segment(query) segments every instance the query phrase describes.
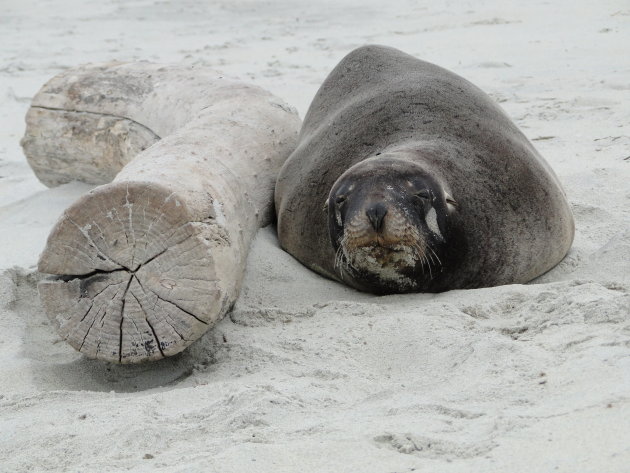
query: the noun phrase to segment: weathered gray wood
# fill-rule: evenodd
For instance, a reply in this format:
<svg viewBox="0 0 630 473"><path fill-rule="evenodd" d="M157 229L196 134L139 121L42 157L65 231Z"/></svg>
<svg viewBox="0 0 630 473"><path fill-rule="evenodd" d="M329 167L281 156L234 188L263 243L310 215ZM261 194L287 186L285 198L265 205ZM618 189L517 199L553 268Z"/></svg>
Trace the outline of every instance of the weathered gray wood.
<svg viewBox="0 0 630 473"><path fill-rule="evenodd" d="M39 271L53 275L39 283L41 301L62 337L87 356L113 362L130 363L157 359L180 352L220 319L234 303L240 289L248 248L257 229L271 221L274 183L280 166L295 146L300 123L295 111L263 89L222 78L212 71L140 63L84 67L61 74L50 81L34 99L24 143L29 160L40 176L52 171L50 185L77 178L94 182L105 180L126 164L111 183L96 188L68 208L52 230L39 262ZM108 137L97 144L104 150L103 158L91 147L98 135ZM154 140L154 144L133 158L133 153ZM78 119L87 128L72 132Z"/></svg>
<svg viewBox="0 0 630 473"><path fill-rule="evenodd" d="M75 180L95 184L104 184L112 181L116 175L129 160L161 138L149 129L127 118L84 112L68 111L31 106L26 116L26 133L21 143L29 163L39 180L50 188Z"/></svg>

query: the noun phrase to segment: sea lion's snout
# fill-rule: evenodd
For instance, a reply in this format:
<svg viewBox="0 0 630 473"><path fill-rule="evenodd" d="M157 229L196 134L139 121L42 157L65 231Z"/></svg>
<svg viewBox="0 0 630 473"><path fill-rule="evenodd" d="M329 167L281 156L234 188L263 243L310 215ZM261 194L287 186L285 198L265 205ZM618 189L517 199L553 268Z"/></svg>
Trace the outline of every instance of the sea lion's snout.
<svg viewBox="0 0 630 473"><path fill-rule="evenodd" d="M422 238L417 233L417 226L414 222L413 215L393 198L383 198L381 193L378 198L372 199L363 195L355 195L348 198L347 208L341 217L342 224L340 229L343 235L343 243L347 250L365 247L375 247L397 251L403 246L417 246Z"/></svg>
<svg viewBox="0 0 630 473"><path fill-rule="evenodd" d="M368 219L372 226L375 231L380 233L383 226L383 222L384 218L388 211L387 207L382 203L379 202L369 207L365 212Z"/></svg>

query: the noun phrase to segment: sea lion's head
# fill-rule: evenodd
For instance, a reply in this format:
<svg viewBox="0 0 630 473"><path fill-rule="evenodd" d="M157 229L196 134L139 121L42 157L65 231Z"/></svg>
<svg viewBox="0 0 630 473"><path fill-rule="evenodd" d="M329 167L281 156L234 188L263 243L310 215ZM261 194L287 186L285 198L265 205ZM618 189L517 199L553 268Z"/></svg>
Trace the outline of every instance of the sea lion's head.
<svg viewBox="0 0 630 473"><path fill-rule="evenodd" d="M431 290L433 282L442 270L444 248L448 235L448 215L455 211L457 204L439 181L419 165L407 160L384 156L377 156L354 165L341 175L333 185L326 203L330 236L335 252L335 269L342 279L363 290L378 293L406 292Z"/></svg>

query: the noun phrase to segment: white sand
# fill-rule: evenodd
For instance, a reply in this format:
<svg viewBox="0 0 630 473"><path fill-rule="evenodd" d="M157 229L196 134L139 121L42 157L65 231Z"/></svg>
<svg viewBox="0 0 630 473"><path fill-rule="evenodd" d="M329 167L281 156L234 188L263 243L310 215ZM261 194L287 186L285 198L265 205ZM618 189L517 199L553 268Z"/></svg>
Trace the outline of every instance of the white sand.
<svg viewBox="0 0 630 473"><path fill-rule="evenodd" d="M0 13L0 408L0 471L327 472L630 472L630 37L630 7L626 0L526 2L519 8L497 0L482 2L351 1L307 2L101 0L97 2L3 0ZM280 250L272 228L261 230L250 256L245 287L233 313L183 355L157 363L128 367L87 361L54 334L37 300L35 264L50 228L62 210L89 187L77 183L47 191L31 174L18 145L29 100L43 82L64 68L91 61L144 59L209 65L258 83L295 105L303 116L319 84L345 53L364 43L387 44L439 64L468 78L497 99L555 168L566 188L578 224L575 244L565 262L534 284L426 295L377 297L361 294L313 274Z"/></svg>

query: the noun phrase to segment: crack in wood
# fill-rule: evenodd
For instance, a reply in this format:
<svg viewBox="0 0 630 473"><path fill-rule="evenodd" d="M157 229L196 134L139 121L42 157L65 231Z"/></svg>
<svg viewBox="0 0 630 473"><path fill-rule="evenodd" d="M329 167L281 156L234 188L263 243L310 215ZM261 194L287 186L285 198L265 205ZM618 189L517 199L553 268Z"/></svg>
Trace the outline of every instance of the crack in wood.
<svg viewBox="0 0 630 473"><path fill-rule="evenodd" d="M82 317L79 323L84 321L87 316L91 310L94 304L94 300L91 301L90 305L85 313Z"/></svg>
<svg viewBox="0 0 630 473"><path fill-rule="evenodd" d="M86 332L84 336L81 344L78 350L79 351L81 351L90 332L95 323L98 316L101 311L101 310L105 310L106 313L106 308L104 307L99 307L97 313L96 313L92 322L90 326ZM112 298L112 300L118 295L118 291L117 291Z"/></svg>
<svg viewBox="0 0 630 473"><path fill-rule="evenodd" d="M126 120L137 125L142 128L150 132L158 141L162 138L151 129L144 125L131 118L124 116L99 112L93 112L80 110L60 108L52 107L48 107L40 105L31 105L31 108L52 111L71 113L92 115L115 118L117 119Z"/></svg>
<svg viewBox="0 0 630 473"><path fill-rule="evenodd" d="M166 322L180 338L183 341L189 342L194 341L185 338L176 328L174 324L169 321L171 318L169 314L166 311L163 315L164 322ZM152 308L149 309L155 314L158 314L162 315L159 311L156 311L156 306L159 299L156 295L156 301ZM142 285L136 275L136 279L146 298L147 293ZM141 304L140 304L143 311L148 318L148 313Z"/></svg>
<svg viewBox="0 0 630 473"><path fill-rule="evenodd" d="M66 214L65 218L75 226L86 239L89 245L91 245L97 252L101 256L110 262L123 268L130 270L126 266L114 260L102 251L96 244L92 239L88 232L89 231L84 230L80 225L73 220Z"/></svg>
<svg viewBox="0 0 630 473"><path fill-rule="evenodd" d="M86 260L88 260L93 261L93 257L88 253L84 251L83 251L75 246L62 243L61 244L57 244L58 247L67 248L69 249L73 252L77 252L84 256ZM101 255L97 255L98 258ZM105 259L102 260L105 261Z"/></svg>
<svg viewBox="0 0 630 473"><path fill-rule="evenodd" d="M133 223L132 212L132 207L136 204L142 208L143 214L143 223L146 222L146 208L149 202L148 200L143 206L141 200L147 193L151 189L148 187L144 188L140 194L134 198L134 202L132 203L129 202L129 183L127 183L126 192L126 205L128 209L128 217L130 229L132 233L133 239L133 244L131 264L131 268L136 272L143 263L142 262L135 268L137 241ZM144 236L146 241L147 234L146 232L143 236Z"/></svg>
<svg viewBox="0 0 630 473"><path fill-rule="evenodd" d="M193 232L184 237L184 238L168 246L162 251L156 255L151 257L141 265L145 265L167 251L167 250L176 246L182 243L188 239L197 235ZM167 242L176 232L192 223L201 223L196 221L188 221L183 224L176 227L168 236L163 239ZM146 246L148 243L148 241L145 245L145 252L144 256L146 259Z"/></svg>
<svg viewBox="0 0 630 473"><path fill-rule="evenodd" d="M174 306L181 311L187 314L195 319L205 325L210 325L206 322L201 319L192 313L184 309L175 303L159 296L156 292L149 288L149 291L155 295L158 299L162 301L170 304ZM140 281L138 277L136 279L144 292L145 291L146 294L146 290L145 288Z"/></svg>
<svg viewBox="0 0 630 473"><path fill-rule="evenodd" d="M156 295L158 299L163 301L172 305L181 311L187 314L195 319L205 325L209 325L209 324L192 313L183 308L177 304L161 297L156 293L150 289L148 289Z"/></svg>
<svg viewBox="0 0 630 473"><path fill-rule="evenodd" d="M166 324L172 328L175 333L179 336L182 341L192 341L185 338L176 328L174 324L169 321L170 317L167 313L163 314L163 319ZM147 319L149 315L135 295L134 295L132 291L132 294L136 299L141 307ZM146 292L136 276L137 281L146 297ZM155 313L156 313L155 309L156 305L156 303L150 310ZM157 298L156 301L157 303Z"/></svg>
<svg viewBox="0 0 630 473"><path fill-rule="evenodd" d="M122 282L118 282L116 283L112 283L108 284L101 290L96 293L92 296L89 298L92 299L92 303L93 305L95 299L101 294L109 288L109 287L122 284ZM88 297L87 293L87 289L85 289L85 293L83 292L84 288L80 287L80 296L79 300ZM81 282L85 282L86 280L90 278L80 278Z"/></svg>
<svg viewBox="0 0 630 473"><path fill-rule="evenodd" d="M178 253L178 258L182 258L189 253L194 251L198 249L198 247L204 244L198 239L197 240L196 244L195 244L189 248L184 250L180 250L179 255ZM174 246L178 245L193 237L195 237L198 235L192 234L187 237L179 242L173 245ZM176 262L170 266L166 268L166 272L171 270L173 266L179 266Z"/></svg>
<svg viewBox="0 0 630 473"><path fill-rule="evenodd" d="M138 269L144 265L148 264L149 263L154 260L168 251L171 247L166 247L165 249L157 254L150 258L139 266ZM175 243L177 244L181 243L180 241L179 243ZM185 239L181 241L185 241ZM186 240L188 238L187 236Z"/></svg>
<svg viewBox="0 0 630 473"><path fill-rule="evenodd" d="M145 232L145 236L150 234L150 232L154 224L160 220L164 215L162 210L169 202L171 198L177 194L175 192L171 192L164 200L164 201L160 207L156 212L158 215L149 225L149 226ZM145 238L145 244L143 250L144 252L142 260L146 259L147 248L150 240Z"/></svg>
<svg viewBox="0 0 630 473"><path fill-rule="evenodd" d="M139 337L140 343L142 340L142 334L139 329L133 317L129 317L129 319L134 326ZM145 315L145 319L147 315L142 305L138 299L133 292L129 292L134 298ZM149 355L148 351L146 350L146 346L144 346L146 355Z"/></svg>
<svg viewBox="0 0 630 473"><path fill-rule="evenodd" d="M136 240L133 222L132 219L132 209L134 204L129 202L129 183L127 183L125 200L126 202L124 206L128 209L128 222L129 228L133 242L131 254L131 262L130 267L134 269L134 264L136 244Z"/></svg>
<svg viewBox="0 0 630 473"><path fill-rule="evenodd" d="M121 219L117 208L114 207L110 209L115 213L115 214L118 221L123 231L122 233L124 234L127 246L129 246L129 240L125 226Z"/></svg>
<svg viewBox="0 0 630 473"><path fill-rule="evenodd" d="M163 358L165 355L162 349L160 341L156 332L154 328L148 319L149 318L145 318L146 322L150 328L156 341L156 344L159 351Z"/></svg>
<svg viewBox="0 0 630 473"><path fill-rule="evenodd" d="M79 323L83 322L90 312L95 302L96 297L112 286L122 284L120 283L113 283L108 285L92 297L92 301L90 304L90 306L79 322ZM84 342L85 340L85 336L83 341ZM87 334L86 332L86 336L87 338Z"/></svg>
<svg viewBox="0 0 630 473"><path fill-rule="evenodd" d="M82 280L87 279L95 275L102 274L110 274L122 271L127 271L127 268L119 268L114 270L95 270L85 274L79 275L51 275L51 280L61 280L65 282L69 282L73 280L78 279Z"/></svg>
<svg viewBox="0 0 630 473"><path fill-rule="evenodd" d="M157 347L162 357L166 357L161 347L160 341L154 328L148 319L148 315L144 308L138 299L133 292L129 293L133 296L145 316L145 321L150 328L153 334L155 341ZM147 346L145 343L144 348L148 356L152 355L147 351ZM137 276L135 280L138 280ZM134 324L135 326L135 321ZM137 330L137 325L136 328Z"/></svg>
<svg viewBox="0 0 630 473"><path fill-rule="evenodd" d="M126 296L132 281L134 277L133 273L130 277L122 297L121 313L121 317L119 329L120 330L119 334L119 363L123 362L122 361L122 354L123 332L124 312L125 308ZM97 348L97 354L98 352L98 346ZM100 345L100 338L99 343Z"/></svg>

